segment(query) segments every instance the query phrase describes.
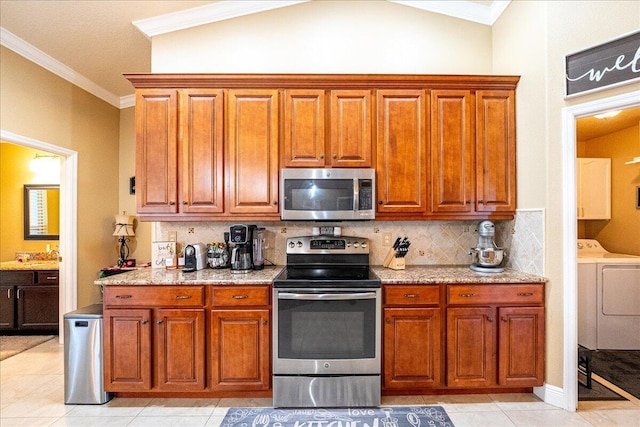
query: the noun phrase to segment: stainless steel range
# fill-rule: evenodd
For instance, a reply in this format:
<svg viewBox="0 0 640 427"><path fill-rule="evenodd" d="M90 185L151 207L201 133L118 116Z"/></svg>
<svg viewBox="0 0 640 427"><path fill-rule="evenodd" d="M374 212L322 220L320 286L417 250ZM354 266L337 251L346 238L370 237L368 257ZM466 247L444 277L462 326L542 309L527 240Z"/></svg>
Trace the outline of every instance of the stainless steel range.
<svg viewBox="0 0 640 427"><path fill-rule="evenodd" d="M354 237L310 236L287 239L286 255L287 266L273 281L273 407L354 407L379 406L381 382L381 294L380 279L369 269L369 241L365 238Z"/></svg>

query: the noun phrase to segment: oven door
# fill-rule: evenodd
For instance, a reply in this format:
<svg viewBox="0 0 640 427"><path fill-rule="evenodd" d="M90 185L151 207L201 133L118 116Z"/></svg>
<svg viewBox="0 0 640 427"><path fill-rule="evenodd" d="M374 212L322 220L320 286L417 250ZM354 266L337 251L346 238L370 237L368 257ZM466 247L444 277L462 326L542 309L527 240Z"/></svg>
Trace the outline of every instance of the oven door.
<svg viewBox="0 0 640 427"><path fill-rule="evenodd" d="M298 289L283 289L275 288L273 302L274 321L273 326L273 371L275 375L332 375L355 374L380 374L381 354L381 305L380 288L345 289L341 288L317 289L302 288Z"/></svg>

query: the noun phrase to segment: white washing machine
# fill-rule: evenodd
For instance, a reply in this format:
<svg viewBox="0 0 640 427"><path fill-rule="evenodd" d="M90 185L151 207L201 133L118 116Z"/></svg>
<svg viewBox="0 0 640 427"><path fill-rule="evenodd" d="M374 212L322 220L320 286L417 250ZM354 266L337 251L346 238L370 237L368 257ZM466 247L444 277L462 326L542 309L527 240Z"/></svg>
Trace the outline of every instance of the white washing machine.
<svg viewBox="0 0 640 427"><path fill-rule="evenodd" d="M640 256L611 253L604 249L596 239L578 239L578 344L590 349L640 350Z"/></svg>

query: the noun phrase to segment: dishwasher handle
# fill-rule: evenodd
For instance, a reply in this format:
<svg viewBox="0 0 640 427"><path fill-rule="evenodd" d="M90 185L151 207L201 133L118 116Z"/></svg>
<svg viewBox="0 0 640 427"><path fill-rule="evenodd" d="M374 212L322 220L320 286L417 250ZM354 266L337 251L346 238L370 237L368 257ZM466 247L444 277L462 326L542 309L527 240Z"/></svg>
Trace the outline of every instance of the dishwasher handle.
<svg viewBox="0 0 640 427"><path fill-rule="evenodd" d="M320 300L324 301L329 300L333 300L376 299L376 292L359 292L337 293L302 293L282 292L278 292L278 299L299 300Z"/></svg>

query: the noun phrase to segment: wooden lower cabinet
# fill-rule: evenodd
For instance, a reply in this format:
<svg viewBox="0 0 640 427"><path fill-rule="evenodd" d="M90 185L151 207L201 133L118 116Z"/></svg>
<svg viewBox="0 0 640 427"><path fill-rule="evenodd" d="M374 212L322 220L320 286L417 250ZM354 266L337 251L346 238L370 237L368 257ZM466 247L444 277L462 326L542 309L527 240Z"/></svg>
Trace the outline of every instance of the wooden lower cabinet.
<svg viewBox="0 0 640 427"><path fill-rule="evenodd" d="M15 332L28 331L59 332L59 272L53 270L21 271L5 270L0 276L0 326L0 330Z"/></svg>

